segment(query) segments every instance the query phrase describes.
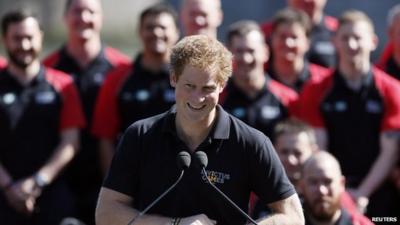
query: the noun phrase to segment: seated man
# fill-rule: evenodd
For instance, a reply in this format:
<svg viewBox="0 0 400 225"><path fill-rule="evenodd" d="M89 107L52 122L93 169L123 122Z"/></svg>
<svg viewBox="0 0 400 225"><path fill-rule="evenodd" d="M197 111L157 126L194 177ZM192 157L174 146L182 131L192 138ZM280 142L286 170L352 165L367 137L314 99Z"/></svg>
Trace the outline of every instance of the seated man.
<svg viewBox="0 0 400 225"><path fill-rule="evenodd" d="M316 141L315 133L312 127L303 122L293 119L288 119L277 124L274 131L274 146L290 180L294 185L301 197L301 193L298 187L298 184L301 178L301 173L304 163L315 153L319 151ZM341 196L341 206L347 210L350 214L357 213L358 211L355 203L348 192L344 192ZM264 205L256 204L254 208L253 214L255 218L265 215L270 211L263 206Z"/></svg>
<svg viewBox="0 0 400 225"><path fill-rule="evenodd" d="M304 204L304 210L306 221L306 225L329 225L342 224L365 225L373 224L367 218L360 214L353 213L351 214L345 209L341 207L341 197L345 190L345 179L342 174L338 161L330 154L324 151L319 151L311 156L305 163L302 172L302 178L299 184L299 188L303 196Z"/></svg>

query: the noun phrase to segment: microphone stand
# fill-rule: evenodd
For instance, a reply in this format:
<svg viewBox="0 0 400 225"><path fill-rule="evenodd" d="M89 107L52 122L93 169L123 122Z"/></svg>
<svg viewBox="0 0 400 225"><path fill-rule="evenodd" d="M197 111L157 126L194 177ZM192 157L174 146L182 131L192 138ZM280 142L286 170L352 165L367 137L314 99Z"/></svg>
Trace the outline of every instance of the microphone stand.
<svg viewBox="0 0 400 225"><path fill-rule="evenodd" d="M159 201L167 194L179 183L182 178L184 174L184 170L182 170L180 175L176 182L174 183L165 191L156 199L142 211L133 218L131 219L127 225L132 225L135 220L140 217L144 215L150 209Z"/></svg>
<svg viewBox="0 0 400 225"><path fill-rule="evenodd" d="M237 210L243 215L252 223L255 225L258 225L256 221L255 221L246 213L239 207L228 197L219 189L210 181L205 170L205 168L206 167L202 166L202 172L205 177L206 177L207 183L211 185L214 189L222 195L225 199L226 200Z"/></svg>

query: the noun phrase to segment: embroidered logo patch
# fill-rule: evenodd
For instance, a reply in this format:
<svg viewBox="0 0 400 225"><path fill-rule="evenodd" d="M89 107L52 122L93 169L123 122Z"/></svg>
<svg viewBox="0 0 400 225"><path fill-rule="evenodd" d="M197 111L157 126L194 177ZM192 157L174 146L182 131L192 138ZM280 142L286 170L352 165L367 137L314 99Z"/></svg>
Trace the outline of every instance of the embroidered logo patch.
<svg viewBox="0 0 400 225"><path fill-rule="evenodd" d="M16 95L13 93L6 93L2 98L3 102L8 105L9 105L15 102L16 98Z"/></svg>
<svg viewBox="0 0 400 225"><path fill-rule="evenodd" d="M207 174L207 176L211 182L211 183L216 184L216 183L220 184L224 184L225 182L225 181L230 179L230 174L223 173L221 172L206 170ZM202 174L202 178L205 182L207 181L205 176L206 175Z"/></svg>
<svg viewBox="0 0 400 225"><path fill-rule="evenodd" d="M56 97L54 93L49 91L44 91L46 92L40 92L36 94L35 99L36 103L41 104L49 104L53 102L54 102Z"/></svg>

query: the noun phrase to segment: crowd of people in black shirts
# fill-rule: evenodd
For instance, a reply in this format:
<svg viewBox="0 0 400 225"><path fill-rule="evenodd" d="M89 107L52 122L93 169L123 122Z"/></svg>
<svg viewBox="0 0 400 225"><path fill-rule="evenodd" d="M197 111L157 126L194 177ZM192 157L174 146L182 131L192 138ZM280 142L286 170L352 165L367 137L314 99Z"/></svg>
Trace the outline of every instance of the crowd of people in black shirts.
<svg viewBox="0 0 400 225"><path fill-rule="evenodd" d="M244 224L246 219L204 184L204 176L210 179L244 211L260 224L365 224L375 224L387 217L393 222L400 219L400 3L388 11L388 43L375 65L369 58L379 43L371 19L360 10L347 10L338 19L324 13L327 0L287 0L287 7L278 11L271 20L261 24L250 20L240 20L230 25L224 40L218 42L217 31L224 18L220 0L182 0L179 14L169 5L161 3L149 7L140 14L138 30L143 49L132 59L103 42L100 36L103 18L101 0L66 0L63 18L67 29L67 36L64 44L44 59L40 59L44 34L36 15L26 8L7 12L1 17L2 41L8 57L0 59L0 225L118 224ZM193 156L195 152L205 151L210 159L205 175L191 164L179 185L144 216L139 213L169 186L179 174L173 162L177 153L183 149Z"/></svg>

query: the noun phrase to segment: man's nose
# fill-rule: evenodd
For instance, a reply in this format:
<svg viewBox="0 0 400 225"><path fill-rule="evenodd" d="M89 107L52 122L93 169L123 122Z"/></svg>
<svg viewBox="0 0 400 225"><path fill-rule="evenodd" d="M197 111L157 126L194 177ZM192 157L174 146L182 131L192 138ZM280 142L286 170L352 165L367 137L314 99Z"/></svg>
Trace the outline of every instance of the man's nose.
<svg viewBox="0 0 400 225"><path fill-rule="evenodd" d="M30 40L29 40L25 38L21 41L21 46L23 50L29 50L31 48L31 44Z"/></svg>
<svg viewBox="0 0 400 225"><path fill-rule="evenodd" d="M199 15L194 18L195 23L199 26L205 26L207 21L206 22L206 17L201 15Z"/></svg>

